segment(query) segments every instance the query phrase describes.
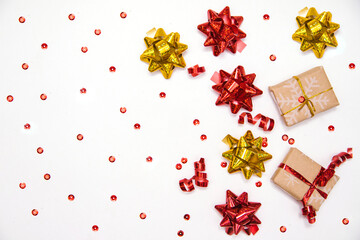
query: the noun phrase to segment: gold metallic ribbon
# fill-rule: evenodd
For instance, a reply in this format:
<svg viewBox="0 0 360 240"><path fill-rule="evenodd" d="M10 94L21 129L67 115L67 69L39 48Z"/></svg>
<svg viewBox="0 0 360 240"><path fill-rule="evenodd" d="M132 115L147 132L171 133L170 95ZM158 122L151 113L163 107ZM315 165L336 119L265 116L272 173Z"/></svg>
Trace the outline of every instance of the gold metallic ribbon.
<svg viewBox="0 0 360 240"><path fill-rule="evenodd" d="M315 114L316 110L314 105L310 99L311 99L315 97L328 91L332 90L332 87L328 89L318 93L310 97L307 96L300 80L297 76L293 76L294 79L296 79L303 94L304 100L304 102L303 102L297 106L292 108L286 112L282 114L282 116L285 115L298 108L298 112L299 111L306 105L308 107L312 118Z"/></svg>

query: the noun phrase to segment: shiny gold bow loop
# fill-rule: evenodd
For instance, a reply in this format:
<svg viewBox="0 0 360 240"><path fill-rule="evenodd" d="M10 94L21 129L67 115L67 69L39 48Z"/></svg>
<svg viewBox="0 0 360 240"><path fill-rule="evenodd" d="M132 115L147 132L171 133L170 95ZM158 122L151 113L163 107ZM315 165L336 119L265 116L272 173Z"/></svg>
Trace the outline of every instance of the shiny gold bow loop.
<svg viewBox="0 0 360 240"><path fill-rule="evenodd" d="M282 116L287 114L296 109L299 111L306 105L308 108L311 114L311 118L312 117L315 115L316 109L312 101L310 100L313 98L328 91L332 90L332 87L328 89L318 93L310 97L307 96L304 89L302 84L300 80L297 76L293 76L294 79L296 79L303 94L303 95L299 97L299 101L300 103L299 105L294 107L286 112L282 114Z"/></svg>

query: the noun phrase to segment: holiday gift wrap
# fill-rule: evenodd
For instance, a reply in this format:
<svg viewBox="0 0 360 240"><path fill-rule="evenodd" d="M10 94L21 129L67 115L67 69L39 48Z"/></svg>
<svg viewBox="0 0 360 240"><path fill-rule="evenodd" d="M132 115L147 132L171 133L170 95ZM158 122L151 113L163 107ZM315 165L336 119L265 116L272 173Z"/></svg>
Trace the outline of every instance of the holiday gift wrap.
<svg viewBox="0 0 360 240"><path fill-rule="evenodd" d="M271 92L278 106L287 126L291 126L297 123L312 117L317 114L339 105L339 103L322 65L318 66L298 75L294 76L291 78L276 85L269 87L270 92Z"/></svg>
<svg viewBox="0 0 360 240"><path fill-rule="evenodd" d="M282 167L281 166L287 166L299 173L304 178L309 182L313 183L316 178L321 170L322 166L321 166L296 148L291 148L280 166L276 171L272 177L272 181L283 189L291 195L297 200L301 201L308 192L311 186L310 186L299 178ZM317 212L325 199L319 192L317 189L327 194L329 194L332 189L337 182L339 178L337 175L333 175L324 187L317 186L306 203L306 206L312 206Z"/></svg>

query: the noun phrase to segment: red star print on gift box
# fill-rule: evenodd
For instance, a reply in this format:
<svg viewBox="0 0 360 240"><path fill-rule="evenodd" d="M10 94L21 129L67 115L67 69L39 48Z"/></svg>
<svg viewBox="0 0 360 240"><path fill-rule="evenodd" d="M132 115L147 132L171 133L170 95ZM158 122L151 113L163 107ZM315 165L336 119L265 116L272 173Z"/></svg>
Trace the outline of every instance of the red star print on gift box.
<svg viewBox="0 0 360 240"><path fill-rule="evenodd" d="M237 42L242 38L246 37L245 33L239 29L239 27L243 20L243 16L231 16L229 7L227 5L219 14L212 10L208 10L208 22L198 25L198 29L202 32L207 35L207 39L205 41L204 46L212 46L214 56L217 56L226 50L227 47L232 53L235 53L237 49Z"/></svg>
<svg viewBox="0 0 360 240"><path fill-rule="evenodd" d="M252 111L252 97L263 94L263 92L255 86L253 84L256 76L254 73L245 75L245 71L242 66L238 66L231 75L223 70L220 70L220 82L212 87L215 90L221 94L216 101L216 105L226 104L230 104L230 108L232 113L236 114L242 107L248 111Z"/></svg>
<svg viewBox="0 0 360 240"><path fill-rule="evenodd" d="M252 202L248 202L248 196L247 192L243 192L239 197L229 190L227 190L226 195L226 204L216 205L215 208L223 215L223 219L220 223L220 227L226 227L226 232L231 236L234 232L236 236L243 229L248 235L252 234L254 235L259 229L257 225L262 223L255 215L256 211L258 210L262 203Z"/></svg>

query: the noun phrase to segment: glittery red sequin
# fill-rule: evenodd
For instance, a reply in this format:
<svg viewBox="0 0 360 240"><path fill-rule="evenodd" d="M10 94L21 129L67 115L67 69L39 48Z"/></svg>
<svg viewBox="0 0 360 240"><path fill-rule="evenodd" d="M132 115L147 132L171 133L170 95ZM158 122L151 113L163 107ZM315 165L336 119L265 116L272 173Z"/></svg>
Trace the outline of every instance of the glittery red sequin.
<svg viewBox="0 0 360 240"><path fill-rule="evenodd" d="M79 141L83 140L83 135L82 134L78 134L77 137L77 138Z"/></svg>
<svg viewBox="0 0 360 240"><path fill-rule="evenodd" d="M259 182L256 182L255 186L256 184L256 187L261 187L262 186L262 182L261 181L257 181Z"/></svg>
<svg viewBox="0 0 360 240"><path fill-rule="evenodd" d="M349 224L349 220L346 218L345 217L342 221L342 222L344 225L348 225Z"/></svg>
<svg viewBox="0 0 360 240"><path fill-rule="evenodd" d="M150 156L149 155L146 159L147 162L152 162L152 157Z"/></svg>
<svg viewBox="0 0 360 240"><path fill-rule="evenodd" d="M69 201L73 201L75 198L76 197L72 194L70 194L69 196L68 194L68 199Z"/></svg>
<svg viewBox="0 0 360 240"><path fill-rule="evenodd" d="M41 100L46 100L47 99L47 95L45 94L41 94L40 97Z"/></svg>
<svg viewBox="0 0 360 240"><path fill-rule="evenodd" d="M305 100L306 99L302 96L301 95L298 99L298 102L303 103Z"/></svg>
<svg viewBox="0 0 360 240"><path fill-rule="evenodd" d="M127 13L125 12L121 12L120 15L121 18L126 18L127 17Z"/></svg>
<svg viewBox="0 0 360 240"><path fill-rule="evenodd" d="M46 173L44 176L44 178L45 180L49 180L51 178L50 174Z"/></svg>
<svg viewBox="0 0 360 240"><path fill-rule="evenodd" d="M269 57L271 61L275 61L276 60L276 56L272 54L273 55L269 55L271 56Z"/></svg>
<svg viewBox="0 0 360 240"><path fill-rule="evenodd" d="M26 183L20 183L19 186L21 189L25 189L26 187Z"/></svg>
<svg viewBox="0 0 360 240"><path fill-rule="evenodd" d="M127 111L126 107L121 107L120 110L121 113L125 113Z"/></svg>
<svg viewBox="0 0 360 240"><path fill-rule="evenodd" d="M117 196L115 195L113 195L110 197L111 201L117 201Z"/></svg>
<svg viewBox="0 0 360 240"><path fill-rule="evenodd" d="M350 63L349 66L350 69L355 69L355 64L354 63Z"/></svg>
<svg viewBox="0 0 360 240"><path fill-rule="evenodd" d="M35 216L37 216L39 212L38 211L37 209L33 209L32 211L32 215Z"/></svg>
<svg viewBox="0 0 360 240"><path fill-rule="evenodd" d="M181 230L179 230L177 234L180 238L181 237L184 235L184 232Z"/></svg>
<svg viewBox="0 0 360 240"><path fill-rule="evenodd" d="M69 14L68 19L69 17L69 20L73 21L75 19L75 15L73 14Z"/></svg>
<svg viewBox="0 0 360 240"><path fill-rule="evenodd" d="M282 137L283 142L284 141L287 141L288 139L288 135L284 134Z"/></svg>
<svg viewBox="0 0 360 240"><path fill-rule="evenodd" d="M14 99L12 95L8 95L7 97L7 101L10 102L12 102Z"/></svg>
<svg viewBox="0 0 360 240"><path fill-rule="evenodd" d="M203 133L200 137L202 141L206 140L207 138L208 137L204 134Z"/></svg>
<svg viewBox="0 0 360 240"><path fill-rule="evenodd" d="M81 48L81 51L84 53L86 53L88 50L89 49L85 46Z"/></svg>
<svg viewBox="0 0 360 240"><path fill-rule="evenodd" d="M85 94L87 92L86 88L82 88L81 90L80 88L80 93L83 94Z"/></svg>
<svg viewBox="0 0 360 240"><path fill-rule="evenodd" d="M27 130L31 128L30 124L28 123L27 122L24 126L24 130L25 129Z"/></svg>
<svg viewBox="0 0 360 240"><path fill-rule="evenodd" d="M280 231L283 233L287 231L285 230L287 230L285 226L281 226L280 229Z"/></svg>
<svg viewBox="0 0 360 240"><path fill-rule="evenodd" d="M49 46L45 43L44 42L41 46L42 49L47 49L48 47Z"/></svg>
<svg viewBox="0 0 360 240"><path fill-rule="evenodd" d="M181 170L182 168L182 166L179 162L177 165L176 163L176 168L177 170Z"/></svg>
<svg viewBox="0 0 360 240"><path fill-rule="evenodd" d="M262 147L267 147L268 145L269 144L265 141L262 143Z"/></svg>
<svg viewBox="0 0 360 240"><path fill-rule="evenodd" d="M109 161L112 163L116 161L114 160L116 160L114 156L110 156L109 159Z"/></svg>
<svg viewBox="0 0 360 240"><path fill-rule="evenodd" d="M42 147L38 147L37 149L37 153L40 154L42 154L44 150L43 149Z"/></svg>
<svg viewBox="0 0 360 240"><path fill-rule="evenodd" d="M188 160L187 158L181 158L181 162L184 164L186 164Z"/></svg>
<svg viewBox="0 0 360 240"><path fill-rule="evenodd" d="M24 23L25 21L25 19L22 15L20 18L19 16L19 21L20 23Z"/></svg>
<svg viewBox="0 0 360 240"><path fill-rule="evenodd" d="M333 125L329 125L331 126L328 126L328 130L330 131L334 131L334 129L335 129Z"/></svg>
<svg viewBox="0 0 360 240"><path fill-rule="evenodd" d="M29 66L27 63L23 63L22 66L23 69L26 70L30 67Z"/></svg>
<svg viewBox="0 0 360 240"><path fill-rule="evenodd" d="M189 214L185 214L184 217L185 220L189 220L190 219L190 215Z"/></svg>
<svg viewBox="0 0 360 240"><path fill-rule="evenodd" d="M295 143L295 140L292 138L291 137L288 141L289 144L292 145Z"/></svg>
<svg viewBox="0 0 360 240"><path fill-rule="evenodd" d="M227 162L222 162L221 165L221 167L226 168L227 166Z"/></svg>
<svg viewBox="0 0 360 240"><path fill-rule="evenodd" d="M94 33L97 35L100 35L101 34L101 30L99 29L95 29Z"/></svg>
<svg viewBox="0 0 360 240"><path fill-rule="evenodd" d="M93 225L92 228L93 231L98 231L99 229L100 228L96 225Z"/></svg>
<svg viewBox="0 0 360 240"><path fill-rule="evenodd" d="M110 72L115 72L116 70L117 69L113 66L112 65L109 69Z"/></svg>
<svg viewBox="0 0 360 240"><path fill-rule="evenodd" d="M197 119L196 118L193 122L193 123L195 126L200 124L200 121Z"/></svg>
<svg viewBox="0 0 360 240"><path fill-rule="evenodd" d="M266 13L263 17L264 20L269 20L270 16L267 14Z"/></svg>
<svg viewBox="0 0 360 240"><path fill-rule="evenodd" d="M144 219L148 216L146 214L142 212L143 213L139 213L141 214L139 215L141 219Z"/></svg>
<svg viewBox="0 0 360 240"><path fill-rule="evenodd" d="M134 124L134 128L138 130L139 128L140 130L140 126L141 127L139 123L135 123L137 124Z"/></svg>
<svg viewBox="0 0 360 240"><path fill-rule="evenodd" d="M165 98L166 97L166 93L164 92L162 92L159 94L160 98Z"/></svg>

